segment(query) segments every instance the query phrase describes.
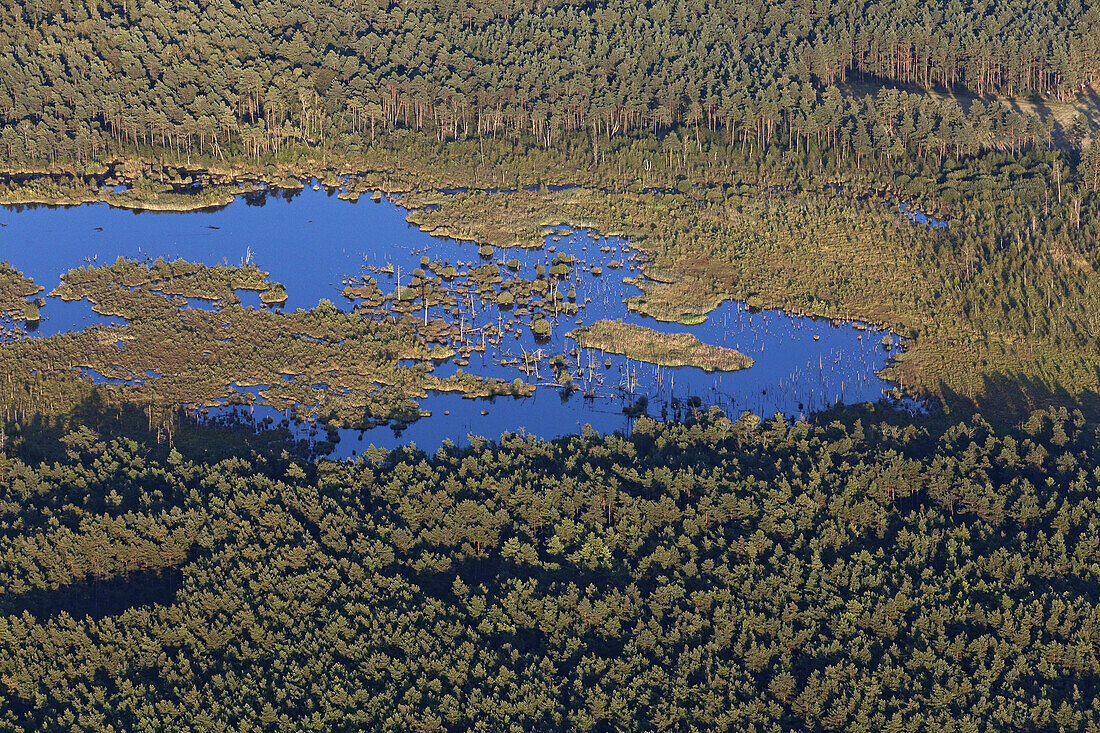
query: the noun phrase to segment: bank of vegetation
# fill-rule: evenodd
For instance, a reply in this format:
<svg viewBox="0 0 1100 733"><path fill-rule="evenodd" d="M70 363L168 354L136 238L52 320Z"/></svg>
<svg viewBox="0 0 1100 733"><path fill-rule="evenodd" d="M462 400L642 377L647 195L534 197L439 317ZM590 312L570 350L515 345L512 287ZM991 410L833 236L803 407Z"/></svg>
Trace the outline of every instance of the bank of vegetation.
<svg viewBox="0 0 1100 733"><path fill-rule="evenodd" d="M733 143L761 149L780 136L807 144L825 130L831 144L870 149L874 119L852 130L836 123L849 103L839 97L838 84L868 79L920 89L961 89L994 101L990 116L980 110L977 120L1011 117L996 135L999 145L1014 149L1047 136L1040 119L997 104L994 95L1072 100L1100 79L1100 14L1088 3L1059 7L1030 2L967 7L922 1L866 3L847 1L813 11L797 0L743 3L621 0L583 4L554 0L533 6L499 1L470 8L442 0L415 4L308 2L304 0L255 0L211 6L196 0L107 0L90 4L56 0L5 5L0 63L0 147L8 161L95 161L124 149L149 146L171 155L258 158L306 142L327 151L362 150L389 129L409 129L440 140L482 136L524 136L544 148L554 148L571 132L591 133L593 159L599 159L602 138L680 127L694 139L698 129L719 130ZM963 135L965 145L966 128L957 124L959 110L943 104L943 119L913 134ZM1082 134L1084 124L1074 118L1066 135Z"/></svg>
<svg viewBox="0 0 1100 733"><path fill-rule="evenodd" d="M624 356L630 359L667 367L693 366L708 371L735 371L751 367L754 361L734 349L705 344L689 333L665 333L649 328L619 321L601 320L588 326L571 331L568 335L582 348L587 348Z"/></svg>
<svg viewBox="0 0 1100 733"><path fill-rule="evenodd" d="M10 265L6 260L0 263L0 343L6 340L17 338L26 332L29 323L32 327L40 319L38 303L29 299L42 291L43 289Z"/></svg>

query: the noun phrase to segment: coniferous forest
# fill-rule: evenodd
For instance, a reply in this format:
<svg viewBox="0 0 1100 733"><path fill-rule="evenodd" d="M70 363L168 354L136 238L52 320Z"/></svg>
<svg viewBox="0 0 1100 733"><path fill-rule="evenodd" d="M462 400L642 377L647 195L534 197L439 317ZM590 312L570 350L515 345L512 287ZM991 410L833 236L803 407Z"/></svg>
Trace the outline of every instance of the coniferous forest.
<svg viewBox="0 0 1100 733"><path fill-rule="evenodd" d="M690 325L727 299L804 316L885 325L899 339L883 375L920 408L906 413L885 403L842 405L803 417L726 413L695 398L667 422L641 416L627 433L580 432L550 441L520 434L457 436L436 451L367 449L352 460L318 459L285 431L203 425L179 416L234 378L227 359L165 391L152 378L115 389L83 379L80 360L132 353L185 363L233 322L287 394L310 394L290 371L333 374L333 354L353 355L363 393L385 383L357 413L313 404L318 422L414 420L428 369L400 365L448 351L428 342L428 289L454 278L456 268L429 258L393 292L408 307L379 323L325 301L312 311L223 310L224 324L178 314L177 298L250 290L282 303L288 293L257 268L121 261L72 271L62 292L130 319L126 338L149 337L147 352L94 331L34 339L44 285L0 265L0 316L27 327L0 328L0 730L1097 730L1100 717L1100 5L1084 1L502 0L477 4L439 0L11 0L0 4L0 203L6 216L40 205L110 204L134 209L181 210L227 206L248 186L298 187L312 176L345 198L399 196L412 224L487 247L537 244L560 221L623 235L645 256L631 312ZM451 380L472 396L519 395L524 380L480 382L462 373ZM557 314L556 281L542 271L522 295L545 291ZM900 204L925 213L944 227L900 221ZM385 301L374 280L350 291L376 305Z"/></svg>
<svg viewBox="0 0 1100 733"><path fill-rule="evenodd" d="M0 677L6 728L417 729L1090 730L1098 724L1098 435L1078 413L1036 413L1019 431L999 432L977 417L930 431L870 411L807 424L727 418L715 411L680 424L640 420L629 438L583 434L551 443L512 435L434 454L400 451L368 460L306 464L272 455L194 463L175 451L155 459L137 442L74 434L64 459L36 466L4 460Z"/></svg>
<svg viewBox="0 0 1100 733"><path fill-rule="evenodd" d="M192 0L34 0L4 5L0 59L2 146L9 161L94 160L142 145L203 155L264 155L303 141L360 149L391 128L415 130L442 140L484 135L527 135L532 142L552 149L569 130L612 136L681 126L721 131L734 142L759 148L779 138L853 147L865 154L873 150L879 129L863 110L844 101L838 92L850 83L882 83L920 90L942 89L991 100L1039 95L1051 101L1072 101L1100 80L1100 10L1086 2L933 3L920 0L816 5L792 0L483 3L280 0L211 3ZM1015 149L1049 137L1038 115L1022 114L1019 104L983 104L971 125L963 124L957 103L946 105L913 132L955 151L991 144ZM1088 130L1088 119L1063 119L1067 134L1080 136Z"/></svg>

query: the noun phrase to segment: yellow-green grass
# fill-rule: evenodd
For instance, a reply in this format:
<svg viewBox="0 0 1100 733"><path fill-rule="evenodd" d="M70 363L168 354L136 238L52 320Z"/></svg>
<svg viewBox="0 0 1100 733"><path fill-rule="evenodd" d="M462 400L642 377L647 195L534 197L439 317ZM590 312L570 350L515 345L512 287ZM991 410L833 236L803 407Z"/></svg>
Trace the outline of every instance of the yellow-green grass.
<svg viewBox="0 0 1100 733"><path fill-rule="evenodd" d="M735 350L702 343L695 336L685 333L666 334L646 327L609 320L600 320L590 326L574 330L567 335L583 348L590 348L644 362L669 367L688 366L700 368L708 372L721 371L735 371L751 367L755 361Z"/></svg>
<svg viewBox="0 0 1100 733"><path fill-rule="evenodd" d="M0 381L7 414L64 415L96 394L109 409L126 403L141 406L150 413L150 423L168 420L178 405L213 406L229 403L260 404L348 426L365 427L380 419L415 420L417 399L433 389L459 391L472 398L515 393L512 383L470 375L441 379L432 374L431 358L447 355L403 325L361 318L358 313L346 313L323 301L315 310L286 313L242 308L233 291L243 288L262 292L282 289L253 267L208 267L179 261L145 264L122 260L108 266L70 271L53 295L69 300L88 298L96 311L128 319L128 324L114 327L99 326L45 338L15 340L0 347ZM225 306L215 311L186 308L182 298L220 299ZM81 375L85 368L121 383L95 384ZM256 395L238 392L232 385L265 385ZM298 375L292 382L282 378L285 374ZM312 389L320 381L330 389ZM405 367L403 359L417 362Z"/></svg>

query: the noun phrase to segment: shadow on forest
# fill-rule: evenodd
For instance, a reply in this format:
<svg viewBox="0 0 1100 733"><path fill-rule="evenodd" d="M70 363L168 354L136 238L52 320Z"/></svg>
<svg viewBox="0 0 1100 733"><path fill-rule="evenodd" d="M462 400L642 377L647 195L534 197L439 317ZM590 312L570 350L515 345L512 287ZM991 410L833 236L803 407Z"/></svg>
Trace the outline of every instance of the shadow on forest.
<svg viewBox="0 0 1100 733"><path fill-rule="evenodd" d="M291 457L307 460L313 456L316 448L282 425L263 426L259 423L230 418L215 420L196 419L181 411L176 411L171 439L165 430L150 422L147 407L131 402L107 406L98 389L94 389L65 416L28 415L25 419L9 421L4 427L11 453L30 465L44 462L65 461L68 447L62 440L68 433L85 426L95 432L100 441L107 442L114 438L126 438L136 441L145 451L165 457L173 447L186 459L198 462L211 462L256 454L280 457L284 451Z"/></svg>
<svg viewBox="0 0 1100 733"><path fill-rule="evenodd" d="M20 615L26 612L39 618L67 613L74 618L89 617L94 620L118 614L130 608L147 605L169 605L174 602L177 593L182 584L183 574L179 567L141 571L103 580L92 580L75 583L55 589L35 590L16 595L5 595L0 601L0 615Z"/></svg>
<svg viewBox="0 0 1100 733"><path fill-rule="evenodd" d="M837 85L845 92L859 96L876 94L883 89L891 89L912 94L933 96L954 101L967 113L977 101L989 106L999 101L1015 112L1021 114L1036 113L1044 124L1053 120L1052 143L1063 148L1070 144L1067 134L1069 121L1065 118L1069 111L1084 114L1093 130L1100 128L1100 93L1091 88L1071 102L1052 101L1038 95L1014 97L1007 97L988 94L979 95L961 86L949 88L936 84L929 89L918 85L892 82L870 76L865 76L859 80L849 80ZM1062 107L1061 116L1055 107Z"/></svg>
<svg viewBox="0 0 1100 733"><path fill-rule="evenodd" d="M979 412L992 423L1014 424L1026 419L1034 410L1056 408L1079 409L1089 423L1100 423L1100 393L1094 390L1086 390L1073 394L1061 385L1048 383L1039 378L1018 373L996 372L983 376L983 386L980 394L970 397L960 394L941 381L938 387L948 408Z"/></svg>

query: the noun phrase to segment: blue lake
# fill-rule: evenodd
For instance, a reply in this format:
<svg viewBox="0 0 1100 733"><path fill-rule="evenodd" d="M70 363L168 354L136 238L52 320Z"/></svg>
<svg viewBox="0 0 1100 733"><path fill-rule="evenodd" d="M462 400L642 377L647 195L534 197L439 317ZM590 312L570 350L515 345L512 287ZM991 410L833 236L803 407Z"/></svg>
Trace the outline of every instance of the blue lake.
<svg viewBox="0 0 1100 733"><path fill-rule="evenodd" d="M467 433L495 438L507 430L549 438L577 431L587 424L601 432L629 429L630 421L622 408L647 398L646 412L656 417L684 415L693 396L704 406L719 405L733 417L745 409L767 418L777 412L794 418L834 404L876 401L894 386L876 376L892 355L883 348L884 330L792 316L778 311L751 312L741 303L727 301L697 326L660 323L626 311L623 299L641 292L622 280L640 275L643 256L622 239L561 227L547 234L543 250L496 249L488 259L479 256L477 245L432 236L406 223L406 211L390 200L341 202L332 191L250 193L220 210L188 213L132 212L98 204L67 208L39 207L0 213L0 256L49 291L58 285L63 271L89 264L107 265L119 257L181 259L209 264L240 264L249 258L287 288L285 309L311 308L324 298L347 310L353 305L341 295L345 286L371 276L386 293L421 264L421 256L451 264L460 271L492 261L501 264L501 277L534 279L537 266L549 268L557 255L573 255L577 261L557 290L574 289L578 314L551 318L551 338L538 343L515 309L502 309L472 293L459 316L467 323L509 328L500 344L469 355L469 364L441 363L435 372L444 377L460 368L471 373L539 384L534 397L470 400L454 394L430 394L420 405L432 414L397 431L386 425L363 432L342 429L336 455L349 456L371 444L386 448L411 443L430 451L446 439L465 444ZM666 369L577 347L565 334L579 325L611 318L671 333L688 332L707 344L734 348L757 361L751 369L731 373L708 373L696 368ZM48 297L35 338L81 328L95 322L120 322L95 315L87 302L67 303ZM566 356L583 377L576 380L585 389L568 394L550 384L544 367L538 376L514 367L524 353ZM276 410L258 405L247 409L249 418L284 417ZM255 293L239 293L247 306L261 307ZM189 306L207 309L220 305L194 300ZM260 390L249 388L241 396L257 400ZM441 309L429 308L429 316L445 316ZM236 408L214 409L212 418ZM393 275L377 272L392 265Z"/></svg>

